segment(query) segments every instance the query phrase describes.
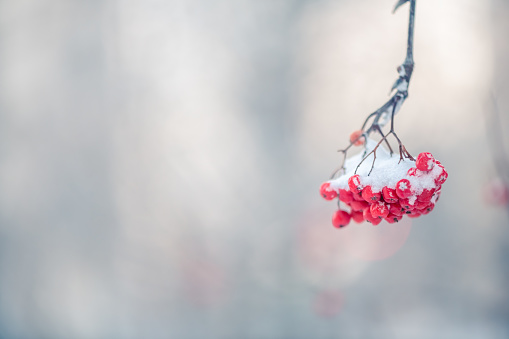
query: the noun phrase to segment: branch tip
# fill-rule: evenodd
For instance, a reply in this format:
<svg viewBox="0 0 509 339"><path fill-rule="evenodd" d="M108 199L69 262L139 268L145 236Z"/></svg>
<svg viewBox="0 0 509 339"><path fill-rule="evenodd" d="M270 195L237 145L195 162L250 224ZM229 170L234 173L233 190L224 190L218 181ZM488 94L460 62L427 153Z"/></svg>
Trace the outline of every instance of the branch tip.
<svg viewBox="0 0 509 339"><path fill-rule="evenodd" d="M397 4L395 6L393 10L393 13L395 13L399 7L408 2L410 1L408 0L399 0Z"/></svg>

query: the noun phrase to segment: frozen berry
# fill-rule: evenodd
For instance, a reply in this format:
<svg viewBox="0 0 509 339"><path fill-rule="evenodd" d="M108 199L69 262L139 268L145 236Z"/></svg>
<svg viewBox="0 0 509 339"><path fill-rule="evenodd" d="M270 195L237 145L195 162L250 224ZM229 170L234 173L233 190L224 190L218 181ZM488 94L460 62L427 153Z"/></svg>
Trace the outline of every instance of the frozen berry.
<svg viewBox="0 0 509 339"><path fill-rule="evenodd" d="M441 194L441 189L437 189L432 197L431 201L434 205L439 199Z"/></svg>
<svg viewBox="0 0 509 339"><path fill-rule="evenodd" d="M417 210L410 211L412 212L406 215L411 218L416 218L420 216L421 216L422 212L421 211L416 209Z"/></svg>
<svg viewBox="0 0 509 339"><path fill-rule="evenodd" d="M425 210L428 212L434 211L433 210L435 206L435 205L434 203L430 203L430 204Z"/></svg>
<svg viewBox="0 0 509 339"><path fill-rule="evenodd" d="M395 189L392 189L386 186L382 189L382 194L385 201L385 202L390 203L395 203L398 201L398 197Z"/></svg>
<svg viewBox="0 0 509 339"><path fill-rule="evenodd" d="M416 168L411 168L407 171L407 175L410 176L418 177L423 175L423 172L419 170Z"/></svg>
<svg viewBox="0 0 509 339"><path fill-rule="evenodd" d="M361 223L364 222L364 218L363 213L362 211L352 211L351 214L352 219L357 223Z"/></svg>
<svg viewBox="0 0 509 339"><path fill-rule="evenodd" d="M401 207L402 206L398 203L394 203L396 204L391 204L389 208L390 213L396 215L401 216L405 213L405 209Z"/></svg>
<svg viewBox="0 0 509 339"><path fill-rule="evenodd" d="M361 183L361 179L359 175L353 175L353 176L349 178L348 183L349 186L351 191L354 192L358 192L360 193L362 191L363 187Z"/></svg>
<svg viewBox="0 0 509 339"><path fill-rule="evenodd" d="M428 202L432 199L431 198L435 192L435 188L430 188L432 189L424 189L422 193L421 194L417 196L417 200L423 202Z"/></svg>
<svg viewBox="0 0 509 339"><path fill-rule="evenodd" d="M413 204L409 201L411 200L407 198L408 199L400 199L399 202L401 206L405 211L408 210L412 210L416 208L415 205L415 201Z"/></svg>
<svg viewBox="0 0 509 339"><path fill-rule="evenodd" d="M373 217L370 211L370 209L365 209L363 213L364 219L369 222L373 224L375 226L379 224L382 220L381 218L377 217Z"/></svg>
<svg viewBox="0 0 509 339"><path fill-rule="evenodd" d="M363 132L360 130L359 130L352 132L352 134L350 136L350 142L354 144L355 146L359 146L363 144L365 139L362 135L363 135Z"/></svg>
<svg viewBox="0 0 509 339"><path fill-rule="evenodd" d="M380 201L381 202L376 202L371 205L370 210L372 216L374 217L378 217L385 218L389 213L389 208L385 203Z"/></svg>
<svg viewBox="0 0 509 339"><path fill-rule="evenodd" d="M326 182L327 183L323 183L320 188L320 193L325 200L333 200L336 196L337 198L337 192L333 190L330 186L330 183Z"/></svg>
<svg viewBox="0 0 509 339"><path fill-rule="evenodd" d="M442 167L442 171L441 173L435 180L435 184L438 185L442 185L447 180L448 176L448 174L444 167L443 169Z"/></svg>
<svg viewBox="0 0 509 339"><path fill-rule="evenodd" d="M383 218L389 223L392 224L397 222L401 220L402 218L402 216L397 215L390 213L387 217Z"/></svg>
<svg viewBox="0 0 509 339"><path fill-rule="evenodd" d="M341 189L339 189L339 200L343 202L348 204L352 202L353 200L353 196L351 192L347 190Z"/></svg>
<svg viewBox="0 0 509 339"><path fill-rule="evenodd" d="M368 208L370 204L365 201L354 201L356 200L352 201L350 205L353 211L362 211Z"/></svg>
<svg viewBox="0 0 509 339"><path fill-rule="evenodd" d="M379 200L380 200L381 196L380 192L374 193L371 186L367 186L363 189L362 194L363 199L369 202L375 202Z"/></svg>
<svg viewBox="0 0 509 339"><path fill-rule="evenodd" d="M421 201L417 200L415 204L415 209L421 210L427 208L429 206L430 202L431 201Z"/></svg>
<svg viewBox="0 0 509 339"><path fill-rule="evenodd" d="M399 181L398 182L395 189L397 194L400 199L404 199L407 198L412 195L411 186L410 182L406 179L403 179Z"/></svg>
<svg viewBox="0 0 509 339"><path fill-rule="evenodd" d="M416 162L416 166L419 170L427 172L432 170L435 164L435 160L431 153L420 153L417 158Z"/></svg>
<svg viewBox="0 0 509 339"><path fill-rule="evenodd" d="M365 199L363 198L361 193L359 192L353 192L352 195L354 200L359 201L365 201Z"/></svg>
<svg viewBox="0 0 509 339"><path fill-rule="evenodd" d="M345 211L339 210L334 213L332 220L332 223L334 227L339 228L343 227L349 224L351 217L349 213Z"/></svg>

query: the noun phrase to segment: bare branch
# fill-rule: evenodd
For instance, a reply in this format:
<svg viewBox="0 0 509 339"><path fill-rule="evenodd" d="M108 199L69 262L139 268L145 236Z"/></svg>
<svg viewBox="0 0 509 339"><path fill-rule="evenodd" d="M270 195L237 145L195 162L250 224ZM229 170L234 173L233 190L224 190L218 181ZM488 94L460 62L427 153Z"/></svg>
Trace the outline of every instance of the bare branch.
<svg viewBox="0 0 509 339"><path fill-rule="evenodd" d="M409 1L410 4L409 13L408 36L406 57L404 61L397 69L399 76L391 88L391 93L395 92L387 102L374 112L369 115L364 122L361 129L366 138L373 132L379 132L382 136L379 146L384 139L392 153L387 137L392 134L396 139L399 145L400 157L400 161L406 159L415 160L406 149L397 136L394 130L394 115L397 113L408 96L408 88L414 67L413 52L413 43L415 16L415 8L416 0L399 0L394 8L394 12L401 6ZM333 173L333 176L338 173L340 169L344 169L344 165L346 158L346 154L348 150L354 143L352 141L346 149L338 150L344 154L343 162L339 169ZM391 129L388 134L384 135L381 129L391 120ZM366 128L368 121L374 117L370 125ZM378 146L372 151L366 157L375 152Z"/></svg>

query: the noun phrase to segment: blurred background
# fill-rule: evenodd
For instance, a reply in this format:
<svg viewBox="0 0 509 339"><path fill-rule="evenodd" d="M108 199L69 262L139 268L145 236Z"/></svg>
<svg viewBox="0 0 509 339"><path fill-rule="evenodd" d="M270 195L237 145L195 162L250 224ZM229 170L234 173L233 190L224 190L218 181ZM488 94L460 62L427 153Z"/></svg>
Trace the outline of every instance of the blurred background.
<svg viewBox="0 0 509 339"><path fill-rule="evenodd" d="M430 152L446 166L450 176L433 214L394 225L353 224L338 231L329 222L336 204L322 200L317 190L342 159L337 149L347 146L349 134L360 127L365 117L384 103L406 51L408 5L391 15L395 0L70 0L0 0L0 338L216 338L220 339L343 338L509 338L509 232L507 196L507 153L503 154L509 104L509 1L441 0L417 1L414 55L416 63L408 99L396 119L396 129L410 153Z"/></svg>

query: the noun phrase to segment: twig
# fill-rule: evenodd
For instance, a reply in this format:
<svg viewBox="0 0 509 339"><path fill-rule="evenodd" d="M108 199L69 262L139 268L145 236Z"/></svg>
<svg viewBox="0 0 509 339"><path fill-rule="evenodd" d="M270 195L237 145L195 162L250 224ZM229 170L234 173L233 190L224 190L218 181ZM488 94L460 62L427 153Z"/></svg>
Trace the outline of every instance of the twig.
<svg viewBox="0 0 509 339"><path fill-rule="evenodd" d="M367 117L362 125L361 130L363 132L362 137L368 138L371 133L376 132L381 134L382 138L376 147L370 152L364 156L357 168L358 169L360 165L369 155L374 154L374 160L376 159L376 151L381 143L385 141L389 148L392 156L393 152L387 138L391 133L398 142L400 155L400 161L406 159L415 160L406 149L397 135L394 130L394 116L399 110L408 96L408 87L414 69L413 50L413 43L415 16L415 8L416 0L399 0L394 9L394 13L401 5L410 2L407 49L405 61L397 68L399 76L391 88L391 93L396 91L388 101L378 109ZM332 173L331 180L340 170L344 169L347 152L361 137L360 135L356 140L351 141L349 145L344 149L337 151L343 153L344 157L341 166ZM384 136L382 129L390 119L391 123L391 131ZM374 117L370 125L366 128L369 120ZM374 161L372 166L370 174L374 166Z"/></svg>

